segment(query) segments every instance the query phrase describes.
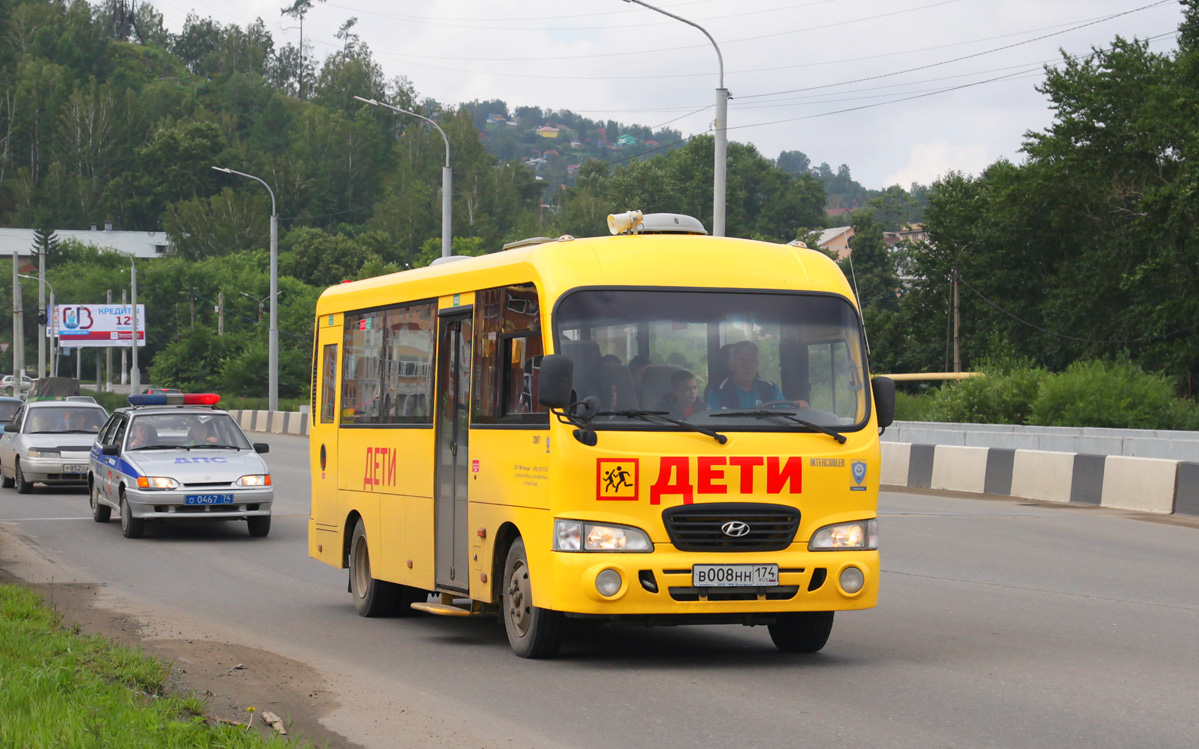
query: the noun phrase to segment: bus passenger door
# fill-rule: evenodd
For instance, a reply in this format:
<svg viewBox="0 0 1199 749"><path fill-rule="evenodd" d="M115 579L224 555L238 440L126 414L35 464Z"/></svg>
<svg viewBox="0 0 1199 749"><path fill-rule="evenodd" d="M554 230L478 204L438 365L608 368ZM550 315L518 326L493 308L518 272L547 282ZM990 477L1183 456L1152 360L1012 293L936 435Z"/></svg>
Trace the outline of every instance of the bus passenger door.
<svg viewBox="0 0 1199 749"><path fill-rule="evenodd" d="M469 312L440 316L437 355L437 397L435 451L435 534L436 584L441 588L464 591L469 589L467 490L469 455L468 448L471 351L471 316Z"/></svg>

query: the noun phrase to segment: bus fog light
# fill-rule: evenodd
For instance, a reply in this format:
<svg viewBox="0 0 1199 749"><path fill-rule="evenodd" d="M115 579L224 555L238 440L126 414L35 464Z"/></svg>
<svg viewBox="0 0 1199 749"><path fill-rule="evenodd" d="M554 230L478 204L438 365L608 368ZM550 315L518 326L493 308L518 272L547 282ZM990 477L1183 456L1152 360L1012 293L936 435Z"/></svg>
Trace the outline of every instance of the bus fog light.
<svg viewBox="0 0 1199 749"><path fill-rule="evenodd" d="M861 590L864 586L865 580L863 572L856 567L850 566L842 570L839 577L839 583L842 590L849 594L855 594Z"/></svg>
<svg viewBox="0 0 1199 749"><path fill-rule="evenodd" d="M605 597L611 597L615 595L620 591L623 582L620 574L616 571L612 569L605 569L598 574L596 580L596 587L598 592Z"/></svg>

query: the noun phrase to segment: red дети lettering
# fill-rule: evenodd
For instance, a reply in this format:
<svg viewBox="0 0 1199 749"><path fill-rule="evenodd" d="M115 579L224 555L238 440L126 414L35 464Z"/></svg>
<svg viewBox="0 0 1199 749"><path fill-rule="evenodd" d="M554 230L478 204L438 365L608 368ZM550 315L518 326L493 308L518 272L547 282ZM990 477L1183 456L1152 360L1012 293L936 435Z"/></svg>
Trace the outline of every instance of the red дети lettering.
<svg viewBox="0 0 1199 749"><path fill-rule="evenodd" d="M702 456L697 458L697 482L696 491L700 494L728 494L728 486L723 483L717 484L712 483L716 481L724 481L724 471L723 467L726 463L726 458L718 456Z"/></svg>
<svg viewBox="0 0 1199 749"><path fill-rule="evenodd" d="M754 482L754 467L764 465L764 458L760 457L739 457L729 457L729 466L740 467L740 484L739 489L741 494L752 494Z"/></svg>
<svg viewBox="0 0 1199 749"><path fill-rule="evenodd" d="M681 496L684 504L693 504L693 488L690 481L688 459L684 457L661 457L657 481L650 487L651 505L660 504L662 495L672 494Z"/></svg>
<svg viewBox="0 0 1199 749"><path fill-rule="evenodd" d="M780 457L771 457L767 460L766 483L767 494L779 494L790 483L790 493L797 494L802 493L802 459L797 457L789 457L784 465L780 468Z"/></svg>

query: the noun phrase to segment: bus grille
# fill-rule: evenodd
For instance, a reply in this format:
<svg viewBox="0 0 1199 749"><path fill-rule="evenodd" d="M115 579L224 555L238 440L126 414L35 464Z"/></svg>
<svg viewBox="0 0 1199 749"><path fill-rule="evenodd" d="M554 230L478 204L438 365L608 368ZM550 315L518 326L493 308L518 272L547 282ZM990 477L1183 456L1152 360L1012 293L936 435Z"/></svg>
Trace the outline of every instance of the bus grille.
<svg viewBox="0 0 1199 749"><path fill-rule="evenodd" d="M800 513L797 509L780 505L741 503L713 503L672 507L663 511L663 520L668 534L675 547L681 551L730 552L775 551L785 549L792 543L800 522ZM738 522L748 526L748 531L739 536L730 536L724 531L725 525Z"/></svg>

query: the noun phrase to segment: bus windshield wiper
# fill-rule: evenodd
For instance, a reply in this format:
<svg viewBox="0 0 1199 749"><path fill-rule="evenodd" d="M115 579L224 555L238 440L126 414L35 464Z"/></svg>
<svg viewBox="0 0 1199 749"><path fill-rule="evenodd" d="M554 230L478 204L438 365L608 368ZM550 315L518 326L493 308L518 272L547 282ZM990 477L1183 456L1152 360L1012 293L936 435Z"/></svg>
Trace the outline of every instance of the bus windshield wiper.
<svg viewBox="0 0 1199 749"><path fill-rule="evenodd" d="M847 438L842 434L836 431L801 418L793 414L781 411L774 411L763 409L754 409L750 410L723 410L708 414L713 417L726 417L749 416L769 418L777 420L782 419L831 436L840 444L844 444Z"/></svg>
<svg viewBox="0 0 1199 749"><path fill-rule="evenodd" d="M637 419L649 422L668 423L712 437L720 444L725 444L728 438L719 432L668 416L667 412L661 411L633 410L624 410L620 411L601 411L596 416L620 416Z"/></svg>

